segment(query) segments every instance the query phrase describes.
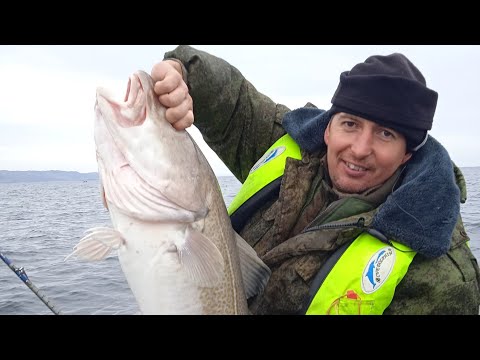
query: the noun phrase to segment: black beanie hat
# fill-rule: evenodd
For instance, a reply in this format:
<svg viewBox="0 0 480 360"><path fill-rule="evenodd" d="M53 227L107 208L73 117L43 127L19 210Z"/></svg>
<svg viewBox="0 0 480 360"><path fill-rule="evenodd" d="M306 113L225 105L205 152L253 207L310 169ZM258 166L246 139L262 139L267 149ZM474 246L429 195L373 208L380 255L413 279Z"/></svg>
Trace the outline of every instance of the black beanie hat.
<svg viewBox="0 0 480 360"><path fill-rule="evenodd" d="M387 56L376 55L368 58L362 63L356 65L349 71L343 72L340 76L340 82L331 101L333 105L330 111L332 115L338 112L344 112L365 118L397 131L405 136L407 143L407 148L411 151L415 151L423 145L427 136L427 131L431 130L438 97L438 93L426 87L426 82L420 71L403 55L398 52Z"/></svg>

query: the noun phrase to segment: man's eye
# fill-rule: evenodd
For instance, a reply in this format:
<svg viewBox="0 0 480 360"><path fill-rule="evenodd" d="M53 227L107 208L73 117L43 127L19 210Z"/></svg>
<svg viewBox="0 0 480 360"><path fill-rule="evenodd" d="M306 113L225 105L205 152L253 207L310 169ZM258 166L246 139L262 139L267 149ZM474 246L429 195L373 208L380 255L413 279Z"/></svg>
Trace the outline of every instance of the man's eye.
<svg viewBox="0 0 480 360"><path fill-rule="evenodd" d="M383 134L381 135L387 138L393 138L395 137L393 133L387 130L382 130L381 134Z"/></svg>

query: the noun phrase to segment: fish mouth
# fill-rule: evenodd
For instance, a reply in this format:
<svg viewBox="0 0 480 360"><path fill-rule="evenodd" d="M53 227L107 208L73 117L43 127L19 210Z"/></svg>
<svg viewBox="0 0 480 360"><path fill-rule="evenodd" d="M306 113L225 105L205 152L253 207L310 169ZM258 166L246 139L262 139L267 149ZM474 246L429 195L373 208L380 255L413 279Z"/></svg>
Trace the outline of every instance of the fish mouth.
<svg viewBox="0 0 480 360"><path fill-rule="evenodd" d="M135 104L135 102L139 96L141 96L139 97L145 96L145 92L144 87L140 78L138 74L134 73L129 77L126 91L124 99L124 102L130 104Z"/></svg>
<svg viewBox="0 0 480 360"><path fill-rule="evenodd" d="M103 118L111 118L120 126L125 128L142 125L145 121L147 117L147 97L143 86L141 80L137 74L133 74L129 78L125 95L122 101L117 101L108 94L103 91L97 91L97 98L95 106L95 110L101 114L105 111L111 111L113 116L103 116Z"/></svg>

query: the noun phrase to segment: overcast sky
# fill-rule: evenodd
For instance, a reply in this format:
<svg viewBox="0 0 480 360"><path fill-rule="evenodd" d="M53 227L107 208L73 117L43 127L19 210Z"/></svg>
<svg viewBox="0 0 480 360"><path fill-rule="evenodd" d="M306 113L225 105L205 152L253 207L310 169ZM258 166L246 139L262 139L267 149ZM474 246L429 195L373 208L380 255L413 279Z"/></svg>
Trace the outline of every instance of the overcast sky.
<svg viewBox="0 0 480 360"><path fill-rule="evenodd" d="M68 46L26 46L0 45L0 52L0 170L70 170L84 172L97 171L93 133L95 93L97 86L108 87L119 94L124 94L130 74L139 69L149 72L154 64L163 58L165 52L172 49L177 45L133 46L74 45ZM480 46L435 46L417 45L413 46L361 45L316 46L224 45L192 45L223 58L239 69L254 86L273 100L294 109L310 102L325 110L331 106L330 100L339 82L339 74L374 54L386 55L395 52L402 52L418 67L425 77L428 86L440 93L431 134L446 147L455 163L461 167L480 166L480 119L478 107L480 103ZM205 144L195 127L191 131L218 175L229 175L229 171Z"/></svg>

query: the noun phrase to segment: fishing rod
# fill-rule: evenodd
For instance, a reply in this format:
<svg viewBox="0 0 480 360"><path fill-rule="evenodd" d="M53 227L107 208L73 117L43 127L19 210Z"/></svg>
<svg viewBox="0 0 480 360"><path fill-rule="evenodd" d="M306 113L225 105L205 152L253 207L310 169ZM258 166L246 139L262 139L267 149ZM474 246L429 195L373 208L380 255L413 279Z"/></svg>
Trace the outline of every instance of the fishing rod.
<svg viewBox="0 0 480 360"><path fill-rule="evenodd" d="M19 268L12 263L1 251L0 253L0 257L18 277L26 284L55 315L62 315L62 313L58 310L56 308L47 298L31 281L28 277L23 267Z"/></svg>

